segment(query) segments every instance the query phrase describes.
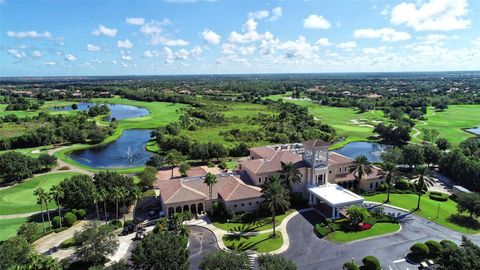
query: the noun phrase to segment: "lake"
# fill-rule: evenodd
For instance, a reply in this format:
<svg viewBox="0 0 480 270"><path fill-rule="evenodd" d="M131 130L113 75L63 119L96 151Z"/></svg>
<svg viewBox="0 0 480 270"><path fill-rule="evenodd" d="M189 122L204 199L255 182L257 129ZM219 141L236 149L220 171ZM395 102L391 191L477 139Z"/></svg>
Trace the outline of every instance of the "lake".
<svg viewBox="0 0 480 270"><path fill-rule="evenodd" d="M354 142L346 144L344 147L332 151L343 155L353 159L360 155L365 155L370 162L381 162L380 154L386 150L389 146L388 145L371 142Z"/></svg>
<svg viewBox="0 0 480 270"><path fill-rule="evenodd" d="M103 119L110 122L112 118L119 120L130 118L133 118L145 116L151 114L147 109L129 105L117 104L106 104L109 108L111 113ZM77 103L78 108L76 109L79 111L88 111L90 107L98 104L87 102L83 102L81 103ZM51 108L52 111L72 111L71 106L66 106L60 107Z"/></svg>
<svg viewBox="0 0 480 270"><path fill-rule="evenodd" d="M473 128L467 129L467 131L475 134L480 135L480 127L476 127L478 128Z"/></svg>
<svg viewBox="0 0 480 270"><path fill-rule="evenodd" d="M118 139L105 145L74 151L69 154L70 158L83 165L95 168L121 168L142 166L149 160L153 153L147 151L145 147L150 138L150 132L153 130L125 130Z"/></svg>

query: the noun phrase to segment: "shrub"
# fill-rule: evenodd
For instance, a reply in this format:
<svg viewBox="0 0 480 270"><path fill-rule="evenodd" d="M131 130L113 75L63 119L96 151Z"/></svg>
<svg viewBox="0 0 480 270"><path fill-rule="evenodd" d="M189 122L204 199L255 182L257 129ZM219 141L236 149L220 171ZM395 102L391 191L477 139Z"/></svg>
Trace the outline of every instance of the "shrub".
<svg viewBox="0 0 480 270"><path fill-rule="evenodd" d="M442 240L441 242L440 240L440 245L441 245L443 249L451 248L455 248L459 246L454 242L449 240Z"/></svg>
<svg viewBox="0 0 480 270"><path fill-rule="evenodd" d="M387 189L387 185L385 184L380 184L378 188L376 189L379 191L386 191Z"/></svg>
<svg viewBox="0 0 480 270"><path fill-rule="evenodd" d="M401 180L399 181L395 184L395 188L399 189L400 190L408 190L409 188L409 182L405 180Z"/></svg>
<svg viewBox="0 0 480 270"><path fill-rule="evenodd" d="M362 259L363 266L362 269L369 270L380 270L381 268L380 263L376 257L372 256L367 256Z"/></svg>
<svg viewBox="0 0 480 270"><path fill-rule="evenodd" d="M115 230L121 228L122 228L122 222L119 220L114 220L110 222L109 225L113 230Z"/></svg>
<svg viewBox="0 0 480 270"><path fill-rule="evenodd" d="M85 209L79 209L75 212L74 213L78 220L83 219L86 215L87 213ZM73 213L73 210L72 211Z"/></svg>
<svg viewBox="0 0 480 270"><path fill-rule="evenodd" d="M34 242L36 240L42 236L43 232L41 227L39 224L32 222L27 222L29 223L24 223L17 231L17 235L23 237L30 243Z"/></svg>
<svg viewBox="0 0 480 270"><path fill-rule="evenodd" d="M55 216L52 220L52 224L53 228L59 228L61 224L61 218L59 216Z"/></svg>
<svg viewBox="0 0 480 270"><path fill-rule="evenodd" d="M430 199L438 201L447 201L449 197L449 195L445 193L439 192L430 192L429 197Z"/></svg>
<svg viewBox="0 0 480 270"><path fill-rule="evenodd" d="M410 251L411 251L408 255L409 258L415 262L419 262L423 260L427 257L429 253L429 249L427 245L423 243L417 243L412 246L411 245Z"/></svg>
<svg viewBox="0 0 480 270"><path fill-rule="evenodd" d="M348 207L347 211L349 218L350 223L353 225L358 225L361 223L365 222L369 215L368 211L363 207L359 206L353 206L349 208Z"/></svg>
<svg viewBox="0 0 480 270"><path fill-rule="evenodd" d="M76 216L71 212L67 212L64 216L64 222L67 227L71 227L77 220Z"/></svg>
<svg viewBox="0 0 480 270"><path fill-rule="evenodd" d="M429 240L425 242L425 243L429 249L429 257L434 258L438 256L443 249L442 245L438 242L433 240Z"/></svg>
<svg viewBox="0 0 480 270"><path fill-rule="evenodd" d="M343 270L358 270L360 269L358 265L352 262L347 262L343 264Z"/></svg>
<svg viewBox="0 0 480 270"><path fill-rule="evenodd" d="M70 238L69 238L63 241L59 246L61 249L66 249L72 247L76 245L76 243L73 237L72 237Z"/></svg>
<svg viewBox="0 0 480 270"><path fill-rule="evenodd" d="M324 237L333 232L332 228L329 226L328 225L316 224L315 227L315 231L319 237Z"/></svg>
<svg viewBox="0 0 480 270"><path fill-rule="evenodd" d="M123 227L127 227L133 224L133 220L126 220L123 225Z"/></svg>

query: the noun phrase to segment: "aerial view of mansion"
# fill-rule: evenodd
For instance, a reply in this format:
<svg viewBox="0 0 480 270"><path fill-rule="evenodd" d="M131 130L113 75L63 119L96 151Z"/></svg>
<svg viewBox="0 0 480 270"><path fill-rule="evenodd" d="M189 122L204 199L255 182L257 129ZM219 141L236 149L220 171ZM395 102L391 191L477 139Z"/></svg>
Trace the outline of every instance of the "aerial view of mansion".
<svg viewBox="0 0 480 270"><path fill-rule="evenodd" d="M282 175L282 164L293 163L302 175L302 182L293 186L293 191L300 193L308 202L326 217L335 219L340 217L344 209L350 206L363 203L362 197L349 190L353 188L358 188L366 191L377 188L384 181L378 168L374 167L371 174L364 175L359 183L351 169L354 161L347 157L328 150L330 144L321 140L311 140L301 143L276 146L268 146L251 148L249 157L239 161L238 168L233 172L225 172L216 168L209 168L205 166L195 167L186 172L187 177L181 177L179 169L159 171L157 178L157 187L165 214L169 216L176 212L189 211L200 214L212 210L212 201L218 201L227 209L232 209L236 211L249 211L257 209L262 200L261 186L272 175ZM217 183L213 185L211 195L208 187L204 182L204 177L208 172L217 175Z"/></svg>

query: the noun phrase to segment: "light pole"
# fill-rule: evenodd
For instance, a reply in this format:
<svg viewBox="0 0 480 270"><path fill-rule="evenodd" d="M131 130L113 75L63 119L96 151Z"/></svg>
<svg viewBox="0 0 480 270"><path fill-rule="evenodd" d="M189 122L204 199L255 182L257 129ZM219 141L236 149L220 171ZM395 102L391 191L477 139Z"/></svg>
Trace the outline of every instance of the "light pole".
<svg viewBox="0 0 480 270"><path fill-rule="evenodd" d="M440 202L438 205L436 218L437 220L439 216L440 204Z"/></svg>

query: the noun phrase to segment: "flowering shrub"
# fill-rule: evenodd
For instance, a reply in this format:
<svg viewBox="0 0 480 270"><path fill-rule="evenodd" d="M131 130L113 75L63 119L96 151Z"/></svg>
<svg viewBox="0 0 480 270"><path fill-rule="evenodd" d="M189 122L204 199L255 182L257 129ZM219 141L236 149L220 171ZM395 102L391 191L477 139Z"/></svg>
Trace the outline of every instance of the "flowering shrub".
<svg viewBox="0 0 480 270"><path fill-rule="evenodd" d="M364 224L359 225L361 231L367 230L371 228L372 226L373 225L366 223L362 223Z"/></svg>

